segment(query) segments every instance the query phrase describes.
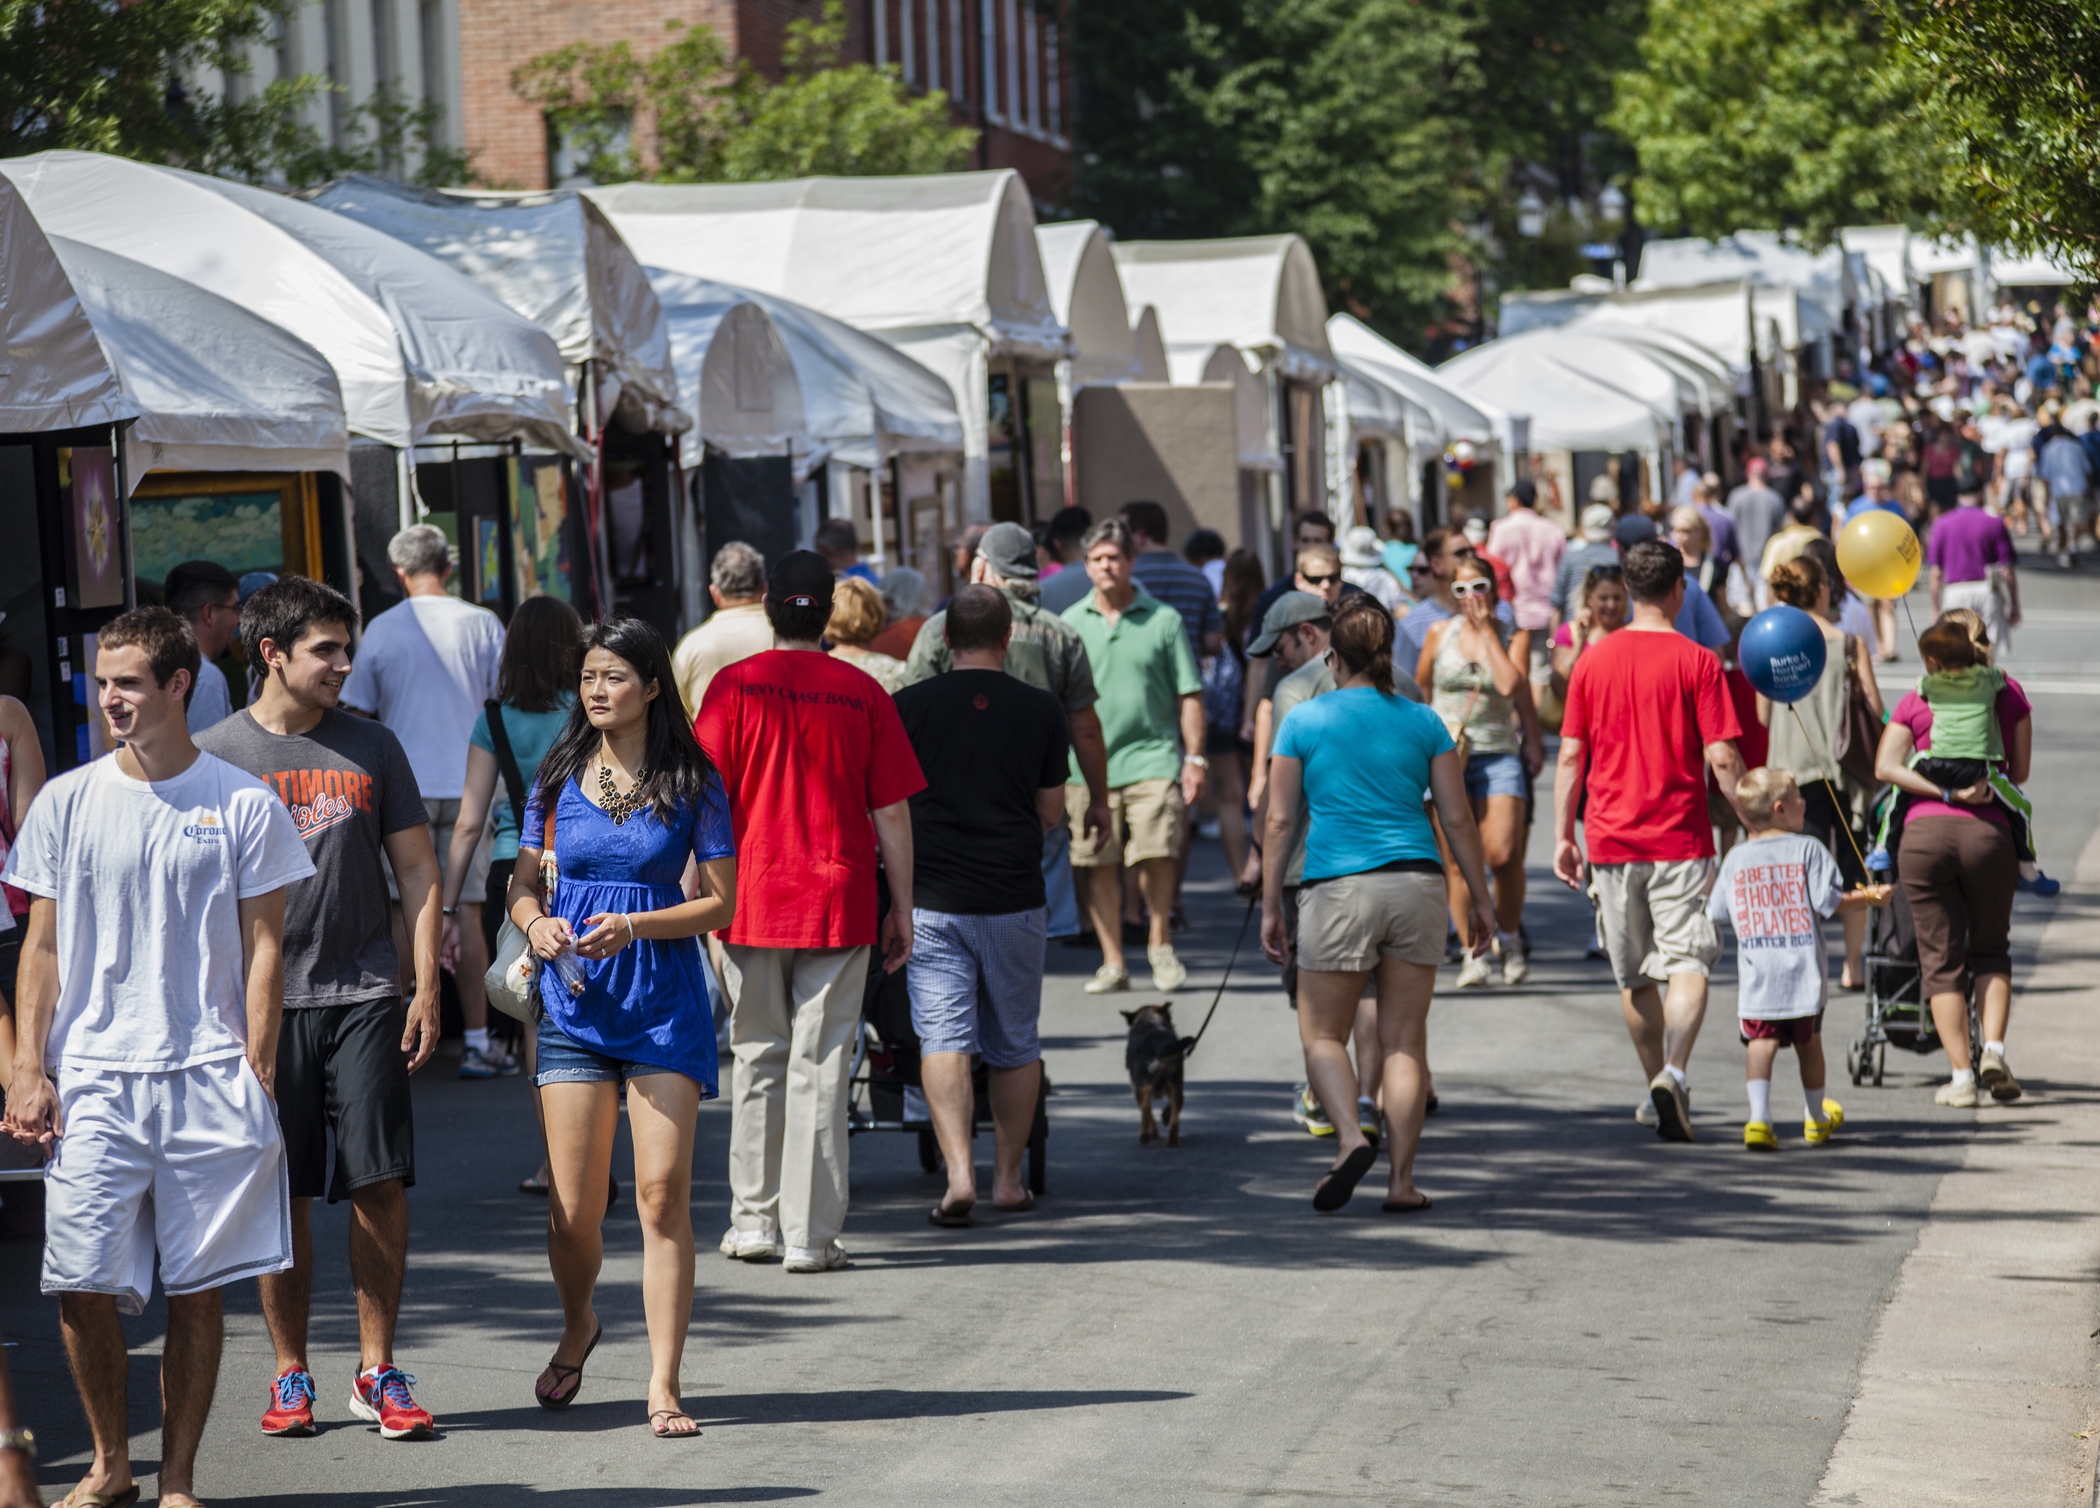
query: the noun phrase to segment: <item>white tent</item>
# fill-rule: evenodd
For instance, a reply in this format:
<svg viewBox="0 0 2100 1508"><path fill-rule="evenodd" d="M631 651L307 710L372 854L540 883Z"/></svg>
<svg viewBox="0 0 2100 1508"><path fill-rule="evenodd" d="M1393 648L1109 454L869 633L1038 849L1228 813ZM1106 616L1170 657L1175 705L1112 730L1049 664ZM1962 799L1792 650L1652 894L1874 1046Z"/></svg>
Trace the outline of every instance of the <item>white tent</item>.
<svg viewBox="0 0 2100 1508"><path fill-rule="evenodd" d="M1771 232L1744 231L1715 242L1692 239L1652 241L1642 248L1641 270L1634 287L1641 289L1689 287L1718 281L1744 281L1765 289L1790 290L1798 295L1790 319L1782 317L1782 324L1792 323L1799 333L1788 332L1790 346L1815 344L1831 355L1828 342L1842 332L1845 308L1858 300L1851 264L1838 246L1815 255Z"/></svg>
<svg viewBox="0 0 2100 1508"><path fill-rule="evenodd" d="M1251 369L1244 353L1232 344L1215 345L1195 379L1200 383L1224 383L1233 387L1237 465L1245 469L1272 473L1281 472L1284 462L1274 448L1265 385Z"/></svg>
<svg viewBox="0 0 2100 1508"><path fill-rule="evenodd" d="M699 413L698 433L706 444L732 457L791 454L798 474L806 474L811 450L804 414L801 385L781 335L764 309L750 298L715 284L687 288L680 302L662 299L681 396Z"/></svg>
<svg viewBox="0 0 2100 1508"><path fill-rule="evenodd" d="M1140 364L1130 313L1109 241L1097 222L1086 220L1037 226L1036 235L1052 306L1058 320L1069 329L1073 347L1070 369L1072 387L1129 380L1138 376Z"/></svg>
<svg viewBox="0 0 2100 1508"><path fill-rule="evenodd" d="M1993 254L1989 260L1989 277L1993 286L1999 288L2044 287L2063 287L2086 281L2084 277L2068 268L2054 256L2046 252L2024 255L2005 252Z"/></svg>
<svg viewBox="0 0 2100 1508"><path fill-rule="evenodd" d="M1752 286L1738 279L1708 284L1656 290L1523 292L1502 295L1498 327L1503 336L1519 335L1536 329L1560 327L1633 326L1666 334L1674 345L1690 344L1720 362L1734 380L1748 377L1754 358L1771 354L1756 345L1751 310Z"/></svg>
<svg viewBox="0 0 2100 1508"><path fill-rule="evenodd" d="M1148 304L1139 310L1133 323L1131 333L1137 381L1163 383L1172 380L1156 307Z"/></svg>
<svg viewBox="0 0 2100 1508"><path fill-rule="evenodd" d="M429 253L456 268L553 337L567 366L570 389L579 392L586 363L593 363L599 422L616 416L631 429L676 435L691 427L691 417L681 408L668 325L637 260L594 204L570 191L537 194L439 193L359 174L330 184L313 202Z"/></svg>
<svg viewBox="0 0 2100 1508"><path fill-rule="evenodd" d="M79 296L56 253L13 184L0 177L0 433L23 434L115 424L137 417L138 411L112 367Z"/></svg>
<svg viewBox="0 0 2100 1508"><path fill-rule="evenodd" d="M1261 371L1319 385L1333 379L1336 369L1326 330L1327 308L1314 260L1305 242L1295 234L1203 241L1114 243L1113 254L1128 302L1158 309L1173 381L1186 384L1196 381L1220 343L1238 347Z"/></svg>
<svg viewBox="0 0 2100 1508"><path fill-rule="evenodd" d="M1462 390L1418 359L1384 339L1353 316L1345 313L1332 316L1327 325L1330 344L1337 357L1406 394L1435 416L1437 427L1447 442L1461 438L1476 444L1500 444L1510 451L1525 449L1525 419Z"/></svg>
<svg viewBox="0 0 2100 1508"><path fill-rule="evenodd" d="M644 263L794 300L884 339L945 379L955 396L965 431L963 505L968 519L989 517L990 363L1003 357L1052 364L1069 353L1068 337L1053 309L1035 237L1033 205L1018 173L1004 170L894 178L816 178L769 183L677 186L633 183L588 191Z"/></svg>
<svg viewBox="0 0 2100 1508"><path fill-rule="evenodd" d="M1619 382L1596 374L1582 347L1561 344L1567 332L1544 331L1488 342L1451 359L1436 370L1440 376L1461 390L1501 407L1529 413L1531 448L1541 451L1659 451L1667 446L1676 414L1676 380L1652 367L1644 373L1629 359Z"/></svg>
<svg viewBox="0 0 2100 1508"><path fill-rule="evenodd" d="M1840 233L1841 243L1848 252L1859 254L1878 273L1892 298L1908 303L1914 299L1918 277L1911 260L1912 237L1908 227L1901 225L1846 227Z"/></svg>
<svg viewBox="0 0 2100 1508"><path fill-rule="evenodd" d="M435 431L491 440L518 437L553 446L569 445L565 392L553 343L466 278L394 239L268 191L99 154L51 152L0 162L0 174L14 183L46 230L166 272L250 311L319 351L335 368L351 430L399 448Z"/></svg>

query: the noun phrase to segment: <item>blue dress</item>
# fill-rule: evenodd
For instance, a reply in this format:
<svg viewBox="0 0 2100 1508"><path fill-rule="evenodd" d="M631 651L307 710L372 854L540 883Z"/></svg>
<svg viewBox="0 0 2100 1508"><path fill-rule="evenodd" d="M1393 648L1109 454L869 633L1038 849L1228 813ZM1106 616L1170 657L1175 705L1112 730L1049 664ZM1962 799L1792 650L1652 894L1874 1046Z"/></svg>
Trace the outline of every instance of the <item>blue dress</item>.
<svg viewBox="0 0 2100 1508"><path fill-rule="evenodd" d="M549 964L541 964L540 994L552 1024L578 1045L616 1059L649 1064L685 1075L700 1084L703 1099L716 1097L718 1081L716 1030L702 966L700 937L637 940L605 960L579 959L589 980L581 996L571 996ZM585 798L573 778L558 797L556 831L557 886L550 914L561 917L579 937L589 915L665 910L685 902L680 885L689 856L703 862L735 855L730 808L719 778L710 775L703 795L667 826L652 808L638 811L621 826ZM521 846L539 849L545 837L537 790L525 808Z"/></svg>

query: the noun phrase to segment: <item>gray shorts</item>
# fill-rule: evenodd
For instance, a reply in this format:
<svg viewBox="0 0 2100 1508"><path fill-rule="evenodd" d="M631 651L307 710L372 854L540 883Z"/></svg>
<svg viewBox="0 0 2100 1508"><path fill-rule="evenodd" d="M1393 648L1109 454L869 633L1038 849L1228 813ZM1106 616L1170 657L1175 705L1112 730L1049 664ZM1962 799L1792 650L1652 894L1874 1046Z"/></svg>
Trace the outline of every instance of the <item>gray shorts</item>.
<svg viewBox="0 0 2100 1508"><path fill-rule="evenodd" d="M1719 953L1718 935L1706 908L1718 861L1711 859L1592 865L1589 893L1596 908L1615 979L1621 990L1637 989L1682 974L1707 976Z"/></svg>
<svg viewBox="0 0 2100 1508"><path fill-rule="evenodd" d="M1043 908L1001 915L961 915L914 908L914 945L907 969L913 1023L922 1053L953 1052L978 1055L989 1068L1020 1068L1038 1060L1041 1054L1038 1032L1046 942L1046 914Z"/></svg>

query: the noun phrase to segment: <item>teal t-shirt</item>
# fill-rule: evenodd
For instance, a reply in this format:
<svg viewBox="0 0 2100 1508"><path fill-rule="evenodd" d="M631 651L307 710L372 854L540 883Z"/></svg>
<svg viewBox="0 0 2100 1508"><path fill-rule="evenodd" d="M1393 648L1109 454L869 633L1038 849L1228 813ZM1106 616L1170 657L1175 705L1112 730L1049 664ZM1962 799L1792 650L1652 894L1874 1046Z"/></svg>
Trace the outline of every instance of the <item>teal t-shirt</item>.
<svg viewBox="0 0 2100 1508"><path fill-rule="evenodd" d="M1077 629L1092 671L1107 753L1107 784L1118 789L1139 781L1177 778L1181 772L1180 705L1182 697L1201 693L1201 678L1180 617L1174 609L1140 590L1112 626L1098 608L1092 593L1065 611L1063 619ZM1070 761L1070 781L1081 781L1075 754Z"/></svg>
<svg viewBox="0 0 2100 1508"><path fill-rule="evenodd" d="M1272 755L1302 761L1305 799L1309 814L1304 873L1307 882L1365 872L1402 860L1439 861L1436 839L1422 804L1433 758L1456 747L1441 720L1427 706L1365 686L1330 692L1288 710L1273 736Z"/></svg>
<svg viewBox="0 0 2100 1508"><path fill-rule="evenodd" d="M505 731L525 785L528 800L537 769L568 720L576 699L573 693L564 693L560 708L546 712L526 712L506 705L502 710ZM500 771L490 807L495 821L491 858L495 861L516 860L519 852L519 832ZM486 709L475 721L470 737L471 745L495 755Z"/></svg>

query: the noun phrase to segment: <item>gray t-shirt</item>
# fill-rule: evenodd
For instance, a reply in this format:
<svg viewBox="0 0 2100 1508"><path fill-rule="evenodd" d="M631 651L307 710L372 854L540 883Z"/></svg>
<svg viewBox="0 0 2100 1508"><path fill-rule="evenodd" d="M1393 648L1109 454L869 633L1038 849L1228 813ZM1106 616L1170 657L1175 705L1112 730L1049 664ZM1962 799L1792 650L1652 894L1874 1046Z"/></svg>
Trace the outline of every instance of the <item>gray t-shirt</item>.
<svg viewBox="0 0 2100 1508"><path fill-rule="evenodd" d="M261 780L287 807L317 871L313 877L288 886L284 935L284 1006L288 1009L334 1005L396 996L400 989L387 883L382 866L382 837L430 820L407 757L396 735L383 724L339 711L327 711L314 729L303 735L276 735L260 727L245 708L197 737L197 745Z"/></svg>
<svg viewBox="0 0 2100 1508"><path fill-rule="evenodd" d="M1834 913L1841 899L1839 871L1829 851L1819 841L1801 834L1772 834L1738 843L1723 861L1709 900L1709 915L1714 922L1728 921L1738 936L1738 1016L1750 1020L1787 1019L1815 1015L1823 1009L1827 993L1827 961L1819 920Z"/></svg>
<svg viewBox="0 0 2100 1508"><path fill-rule="evenodd" d="M1272 700L1271 735L1272 743L1286 713L1302 702L1335 690L1336 684L1324 655L1284 675L1278 682ZM1299 809L1294 818L1292 844L1284 881L1287 888L1302 885L1307 827L1307 810L1301 788Z"/></svg>

